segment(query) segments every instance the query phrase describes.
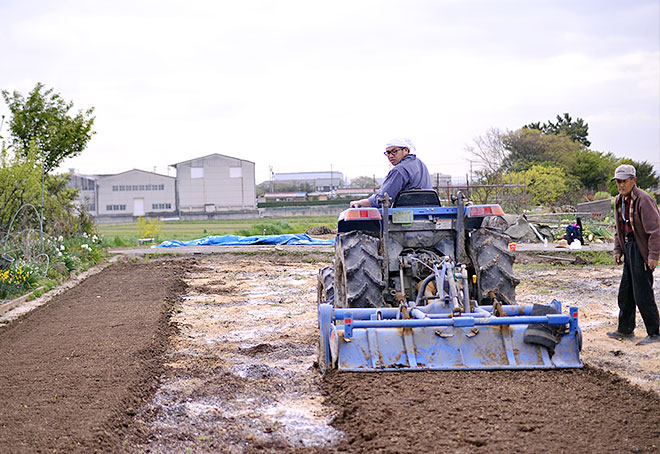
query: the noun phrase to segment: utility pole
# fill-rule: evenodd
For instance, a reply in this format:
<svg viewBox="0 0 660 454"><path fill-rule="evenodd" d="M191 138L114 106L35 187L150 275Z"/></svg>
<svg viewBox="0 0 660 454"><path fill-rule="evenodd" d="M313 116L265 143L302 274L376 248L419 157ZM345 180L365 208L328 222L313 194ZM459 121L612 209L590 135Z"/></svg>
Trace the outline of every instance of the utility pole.
<svg viewBox="0 0 660 454"><path fill-rule="evenodd" d="M473 180L473 163L476 162L472 160L468 160L470 164L470 172L469 177L471 183Z"/></svg>
<svg viewBox="0 0 660 454"><path fill-rule="evenodd" d="M333 167L331 163L330 166L330 190L332 196L333 186Z"/></svg>
<svg viewBox="0 0 660 454"><path fill-rule="evenodd" d="M270 189L271 193L274 193L274 176L273 167L271 166L269 166L270 180Z"/></svg>

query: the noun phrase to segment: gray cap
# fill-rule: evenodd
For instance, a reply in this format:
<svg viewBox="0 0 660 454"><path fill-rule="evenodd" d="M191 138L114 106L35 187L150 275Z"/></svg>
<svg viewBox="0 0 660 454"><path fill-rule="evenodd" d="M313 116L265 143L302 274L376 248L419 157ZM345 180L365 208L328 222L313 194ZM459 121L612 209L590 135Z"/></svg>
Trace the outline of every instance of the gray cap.
<svg viewBox="0 0 660 454"><path fill-rule="evenodd" d="M636 170L634 166L627 164L622 164L616 168L614 176L611 180L625 180L631 178L636 178Z"/></svg>

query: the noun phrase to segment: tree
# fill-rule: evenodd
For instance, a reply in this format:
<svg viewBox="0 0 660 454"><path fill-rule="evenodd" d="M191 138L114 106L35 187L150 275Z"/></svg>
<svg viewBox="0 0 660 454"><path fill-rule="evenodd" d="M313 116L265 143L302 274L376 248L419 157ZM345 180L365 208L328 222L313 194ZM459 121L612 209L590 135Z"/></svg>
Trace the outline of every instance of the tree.
<svg viewBox="0 0 660 454"><path fill-rule="evenodd" d="M359 176L351 180L349 187L354 188L373 188L378 186L378 184L374 177L363 176Z"/></svg>
<svg viewBox="0 0 660 454"><path fill-rule="evenodd" d="M577 177L585 188L589 190L599 190L608 187L608 182L612 177L616 165L617 159L612 153L602 153L584 148L576 151L576 156L575 163L570 172Z"/></svg>
<svg viewBox="0 0 660 454"><path fill-rule="evenodd" d="M9 144L19 156L27 157L31 144L37 148L37 160L43 163L45 173L57 168L65 158L77 156L85 149L94 132L92 128L95 117L92 116L93 108L81 111L74 115L69 115L69 111L73 108L73 103L65 101L62 97L51 89L45 89L44 84L38 83L26 98L16 90L10 94L7 90L2 90L2 95L12 115L9 125L10 136Z"/></svg>
<svg viewBox="0 0 660 454"><path fill-rule="evenodd" d="M520 178L515 171L505 175L504 180L507 183L512 183L518 180L525 180L527 183L527 189L532 198L531 202L535 205L552 205L556 203L570 191L570 185L564 170L558 167L550 166L535 165L520 173Z"/></svg>
<svg viewBox="0 0 660 454"><path fill-rule="evenodd" d="M23 158L13 155L3 148L0 158L0 234L5 234L8 230L12 218L22 205L28 203L38 206L41 189L41 170L37 165L29 152L28 157Z"/></svg>
<svg viewBox="0 0 660 454"><path fill-rule="evenodd" d="M631 161L632 165L636 168L637 184L640 188L644 189L648 189L653 188L658 186L660 182L660 177L656 175L653 165L647 161L638 162L636 161Z"/></svg>
<svg viewBox="0 0 660 454"><path fill-rule="evenodd" d="M556 115L557 123L553 123L550 121L541 125L540 122L532 123L522 127L525 129L532 129L540 131L543 134L564 134L575 142L587 147L591 145L590 141L588 139L588 125L583 119L578 118L574 121L568 113L564 113L564 116Z"/></svg>
<svg viewBox="0 0 660 454"><path fill-rule="evenodd" d="M637 183L635 184L642 189L648 189L656 187L660 184L660 177L656 175L653 165L647 161L637 162L627 158L623 158L615 163L614 168L622 164L630 164L634 166L636 170ZM615 170L612 171L607 179L607 187L610 194L614 196L618 194L618 190L614 181L610 181Z"/></svg>
<svg viewBox="0 0 660 454"><path fill-rule="evenodd" d="M576 162L576 154L582 147L563 134L556 134L546 135L535 129L525 128L509 133L501 139L508 152L502 164L502 168L507 171L524 171L535 165L548 163L570 172Z"/></svg>
<svg viewBox="0 0 660 454"><path fill-rule="evenodd" d="M12 219L19 210L27 204L37 207L41 205L41 189L42 171L36 160L36 150L31 146L24 157L9 153L5 148L0 155L0 230L4 235L8 230ZM45 232L53 234L72 234L79 228L74 200L78 190L73 188L67 188L68 174L63 175L46 175L45 181L44 208L43 212L44 218L43 223L39 222L38 216L33 216L33 210L25 209L22 216L14 221L13 231L29 228L38 229L42 224Z"/></svg>
<svg viewBox="0 0 660 454"><path fill-rule="evenodd" d="M272 192L314 192L315 190L314 184L306 181L279 181L273 182L271 191L271 181L266 181L256 186L258 196L260 196Z"/></svg>
<svg viewBox="0 0 660 454"><path fill-rule="evenodd" d="M500 172L509 152L506 147L504 141L505 134L497 128L490 128L484 136L479 136L474 139L474 146L466 146L466 151L468 151L481 168L476 171L477 179L488 179L488 175L496 174Z"/></svg>
<svg viewBox="0 0 660 454"><path fill-rule="evenodd" d="M504 164L509 152L506 148L504 141L505 133L495 127L487 130L485 136L479 136L474 139L474 146L468 145L464 148L474 158L473 160L478 166L471 178L472 182L483 186L471 191L471 198L476 202L482 204L492 202L494 196L498 194L498 189L497 185L501 183Z"/></svg>

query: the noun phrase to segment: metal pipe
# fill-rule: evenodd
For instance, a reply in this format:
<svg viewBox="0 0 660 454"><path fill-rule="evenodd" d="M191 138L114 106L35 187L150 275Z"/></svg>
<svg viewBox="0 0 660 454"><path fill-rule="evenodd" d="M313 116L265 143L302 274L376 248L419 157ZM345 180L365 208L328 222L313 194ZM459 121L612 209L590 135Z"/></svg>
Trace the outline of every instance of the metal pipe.
<svg viewBox="0 0 660 454"><path fill-rule="evenodd" d="M544 316L491 317L489 318L462 317L446 318L439 319L435 318L413 319L387 320L354 320L350 323L353 329L360 328L399 327L428 327L443 326L466 327L492 325L490 326L501 325L547 324L554 325L568 324L572 321L570 315L560 314L553 314Z"/></svg>
<svg viewBox="0 0 660 454"><path fill-rule="evenodd" d="M402 257L399 257L399 277L400 281L401 293L403 300L406 301L407 299L405 295L404 272L404 265ZM419 297L419 292L418 295Z"/></svg>
<svg viewBox="0 0 660 454"><path fill-rule="evenodd" d="M466 315L466 317L482 318L486 318L492 316L492 314L481 309L482 308L477 308L477 310ZM430 318L455 318L460 317L451 312L447 313L429 313L426 315Z"/></svg>
<svg viewBox="0 0 660 454"><path fill-rule="evenodd" d="M433 274L432 274L428 276L421 282L420 287L415 300L415 304L417 305L421 305L421 303L424 297L425 290L429 282L435 278L437 277ZM434 267L435 269L435 264Z"/></svg>
<svg viewBox="0 0 660 454"><path fill-rule="evenodd" d="M428 318L427 314L416 308L415 308L410 311L411 318L412 317L416 319L423 319Z"/></svg>
<svg viewBox="0 0 660 454"><path fill-rule="evenodd" d="M333 317L335 319L343 320L344 318L351 317L355 320L369 320L372 314L379 312L382 314L383 319L394 319L399 311L399 308L387 307L379 308L334 308ZM531 315L533 307L533 305L530 304L526 305L502 305L502 308L507 316L516 317ZM479 313L492 313L492 306L489 305L478 306ZM429 314L431 317L435 314ZM442 314L438 314L440 317Z"/></svg>
<svg viewBox="0 0 660 454"><path fill-rule="evenodd" d="M458 307L458 292L456 287L456 283L453 276L454 266L453 264L448 264L446 272L447 274L450 302L451 300L451 308L452 310Z"/></svg>
<svg viewBox="0 0 660 454"><path fill-rule="evenodd" d="M458 263L467 263L467 254L465 248L465 213L463 195L461 191L457 191L457 213L456 222L455 255L455 261Z"/></svg>
<svg viewBox="0 0 660 454"><path fill-rule="evenodd" d="M438 284L437 293L438 297L444 302L445 301L445 297L444 286L445 278L447 263L445 260L442 264L439 274L440 278L439 282L436 281L437 286Z"/></svg>
<svg viewBox="0 0 660 454"><path fill-rule="evenodd" d="M464 313L471 313L472 311L469 296L469 286L468 275L467 270L465 265L461 265L461 274L463 286L463 295Z"/></svg>
<svg viewBox="0 0 660 454"><path fill-rule="evenodd" d="M389 216L390 198L386 192L384 194L381 206L382 206L382 252L384 264L383 267L383 278L386 282L388 281L389 271L388 243L389 241ZM403 286L403 282L401 282L402 288Z"/></svg>
<svg viewBox="0 0 660 454"><path fill-rule="evenodd" d="M433 264L433 274L435 281L436 290L435 294L444 304L444 285L442 280L440 270L438 269L438 265L435 261Z"/></svg>

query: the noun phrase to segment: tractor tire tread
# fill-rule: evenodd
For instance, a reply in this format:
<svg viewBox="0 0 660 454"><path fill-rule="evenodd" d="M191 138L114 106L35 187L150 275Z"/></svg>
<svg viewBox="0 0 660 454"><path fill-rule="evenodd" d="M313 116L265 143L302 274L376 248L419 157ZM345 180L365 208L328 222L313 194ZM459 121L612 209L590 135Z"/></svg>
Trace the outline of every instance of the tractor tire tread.
<svg viewBox="0 0 660 454"><path fill-rule="evenodd" d="M515 288L520 281L513 275L513 264L516 256L507 248L509 238L500 231L488 228L482 228L472 233L468 247L468 253L472 260L474 268L477 272L478 293L477 298L480 303L488 300L488 292L493 291L497 294L502 295L500 299L505 302L515 303Z"/></svg>
<svg viewBox="0 0 660 454"><path fill-rule="evenodd" d="M382 294L385 287L385 282L382 277L382 257L379 252L380 242L379 237L363 232L355 231L339 235L336 242L335 251L336 260L341 263L335 267L335 304L339 307L382 307L384 303Z"/></svg>

